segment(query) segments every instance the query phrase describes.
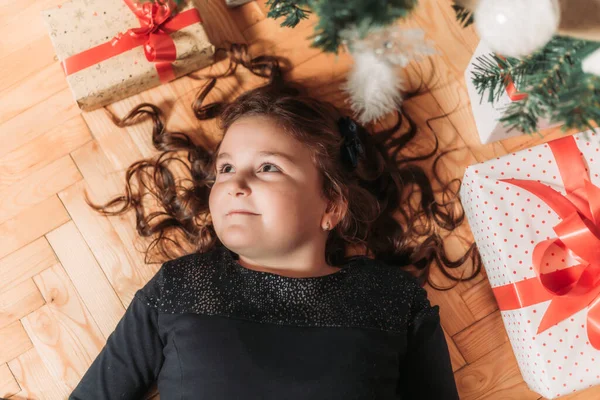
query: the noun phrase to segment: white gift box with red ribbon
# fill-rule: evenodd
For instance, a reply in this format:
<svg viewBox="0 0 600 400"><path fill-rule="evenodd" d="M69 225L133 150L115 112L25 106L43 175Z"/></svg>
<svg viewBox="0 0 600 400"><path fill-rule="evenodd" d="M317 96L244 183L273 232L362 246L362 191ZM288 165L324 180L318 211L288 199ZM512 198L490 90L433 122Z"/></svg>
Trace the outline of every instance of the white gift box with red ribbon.
<svg viewBox="0 0 600 400"><path fill-rule="evenodd" d="M600 136L596 130L563 137L547 143L467 167L460 191L461 199L523 378L530 389L548 398L554 398L600 384Z"/></svg>
<svg viewBox="0 0 600 400"><path fill-rule="evenodd" d="M518 93L512 81L507 85L506 90L497 101L496 99L493 104L488 101L488 91L486 91L483 97L479 94L472 81L472 73L475 69L475 64L477 57L488 55L493 53L489 47L482 41L480 41L464 74L472 112L480 139L481 143L485 144L524 134L524 133L516 128L509 131L499 120L504 116L506 107L512 102L521 100L527 95ZM538 130L542 130L561 125L557 123L552 124L546 119L541 118L538 122Z"/></svg>

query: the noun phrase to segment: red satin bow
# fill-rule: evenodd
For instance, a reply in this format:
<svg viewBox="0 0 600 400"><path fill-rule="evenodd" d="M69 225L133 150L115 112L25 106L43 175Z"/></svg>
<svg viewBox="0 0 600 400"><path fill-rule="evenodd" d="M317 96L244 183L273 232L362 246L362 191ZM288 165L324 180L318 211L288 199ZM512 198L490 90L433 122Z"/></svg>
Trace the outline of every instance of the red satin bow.
<svg viewBox="0 0 600 400"><path fill-rule="evenodd" d="M173 11L176 7L172 0L168 0L163 4L147 2L143 4L135 3L131 0L124 0L132 10L142 25L138 28L132 28L123 33L119 33L111 42L112 46L115 46L128 35L135 41L144 40L144 50L147 60L151 62L156 61L173 62L176 58L176 50L175 45L166 28L163 24L170 18Z"/></svg>
<svg viewBox="0 0 600 400"><path fill-rule="evenodd" d="M174 16L172 14L176 7L173 0L166 0L162 3L147 3L141 4L135 0L123 0L139 20L141 26L137 28L132 28L115 36L112 40L69 57L62 62L63 68L67 76L139 46L143 46L146 59L150 62L154 62L160 79L163 84L176 78L171 63L177 59L177 53L175 43L169 34L193 24L203 22L197 9L193 8L180 13Z"/></svg>
<svg viewBox="0 0 600 400"><path fill-rule="evenodd" d="M537 181L513 179L505 179L500 181L512 184L527 190L541 199L563 219L553 228L558 237L539 242L535 247L533 253L533 265L536 277L500 287L492 288L501 310L512 310L551 300L550 304L540 323L537 333L540 333L588 306L587 323L587 333L590 342L594 348L600 349L600 188L591 183L579 150L572 135L548 143L556 160L567 194L563 195L559 192ZM573 256L580 263L564 269L552 271L553 267L549 257L549 248L554 245Z"/></svg>

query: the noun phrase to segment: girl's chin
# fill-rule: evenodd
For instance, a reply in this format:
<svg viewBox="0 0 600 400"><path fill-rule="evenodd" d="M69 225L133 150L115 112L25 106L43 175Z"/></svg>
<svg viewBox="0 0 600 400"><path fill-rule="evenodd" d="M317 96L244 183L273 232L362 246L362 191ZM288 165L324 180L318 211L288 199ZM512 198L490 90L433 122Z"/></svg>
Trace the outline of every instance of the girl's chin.
<svg viewBox="0 0 600 400"><path fill-rule="evenodd" d="M249 246L255 246L257 241L256 239L256 235L249 229L237 227L231 227L224 230L219 237L222 243L233 251L236 249L245 248Z"/></svg>

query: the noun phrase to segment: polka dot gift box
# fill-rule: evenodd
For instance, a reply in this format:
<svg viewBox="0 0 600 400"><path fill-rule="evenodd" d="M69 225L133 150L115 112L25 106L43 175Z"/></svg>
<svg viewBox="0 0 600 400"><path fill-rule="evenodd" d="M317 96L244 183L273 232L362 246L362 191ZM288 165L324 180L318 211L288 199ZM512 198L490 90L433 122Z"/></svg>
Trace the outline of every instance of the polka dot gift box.
<svg viewBox="0 0 600 400"><path fill-rule="evenodd" d="M510 341L523 377L530 389L550 399L600 384L600 136L596 130L563 137L541 145L468 167L465 173L460 192L465 211L479 250Z"/></svg>
<svg viewBox="0 0 600 400"><path fill-rule="evenodd" d="M58 59L61 63L75 100L82 110L91 110L141 92L207 66L211 63L215 48L209 41L202 24L202 19L192 0L182 1L165 0L162 4L132 0L72 0L52 9L44 10L41 14L45 22Z"/></svg>
<svg viewBox="0 0 600 400"><path fill-rule="evenodd" d="M472 75L475 70L475 65L478 57L485 56L493 53L489 47L482 41L480 41L464 74L467 91L469 96L472 113L481 143L485 144L524 134L517 129L509 130L502 125L499 121L504 115L504 111L509 104L514 101L521 101L526 95L517 92L516 87L511 82L506 86L506 91L495 100L493 104L488 101L487 94L483 97L478 92L472 81ZM538 129L542 130L560 125L556 123L552 124L546 119L542 118L538 120Z"/></svg>

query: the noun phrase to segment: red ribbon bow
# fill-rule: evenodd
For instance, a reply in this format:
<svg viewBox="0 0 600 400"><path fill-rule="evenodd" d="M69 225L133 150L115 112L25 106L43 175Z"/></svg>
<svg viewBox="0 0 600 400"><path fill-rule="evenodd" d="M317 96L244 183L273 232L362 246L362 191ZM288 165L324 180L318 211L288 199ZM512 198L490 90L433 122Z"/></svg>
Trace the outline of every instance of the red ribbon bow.
<svg viewBox="0 0 600 400"><path fill-rule="evenodd" d="M539 242L534 248L532 259L536 277L494 288L493 291L501 310L512 310L551 300L551 302L540 323L537 334L555 325L577 312L589 306L587 317L587 333L590 342L594 348L600 349L600 188L591 183L579 150L573 137L569 136L548 143L557 163L567 194L564 195L548 186L536 181L515 179L505 179L500 181L512 184L528 191L537 196L559 215L562 221L553 227L558 237ZM552 271L553 267L549 255L551 246L557 246L574 257L580 263L564 269Z"/></svg>
<svg viewBox="0 0 600 400"><path fill-rule="evenodd" d="M69 57L62 62L63 68L67 76L139 46L143 46L146 58L150 63L154 61L161 83L169 82L176 77L172 68L172 62L178 58L175 44L170 34L190 25L203 22L197 9L193 8L173 16L172 12L177 8L173 0L165 0L160 3L147 3L141 4L135 0L123 0L139 20L141 26L137 28L132 28L115 36L112 40Z"/></svg>

